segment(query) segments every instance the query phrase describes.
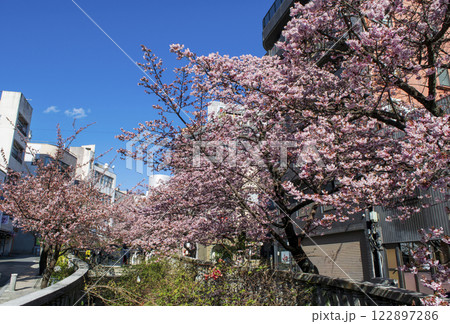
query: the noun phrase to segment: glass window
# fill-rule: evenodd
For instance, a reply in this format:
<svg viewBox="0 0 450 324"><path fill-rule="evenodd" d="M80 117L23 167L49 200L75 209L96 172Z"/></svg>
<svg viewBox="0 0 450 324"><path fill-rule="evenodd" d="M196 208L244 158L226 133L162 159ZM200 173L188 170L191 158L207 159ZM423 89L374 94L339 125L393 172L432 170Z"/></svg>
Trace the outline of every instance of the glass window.
<svg viewBox="0 0 450 324"><path fill-rule="evenodd" d="M263 19L263 29L268 24L271 19L275 14L281 5L283 1L284 0L276 0L272 5L267 13Z"/></svg>
<svg viewBox="0 0 450 324"><path fill-rule="evenodd" d="M108 176L104 175L97 171L96 170L94 175L96 183L100 185L102 187L112 188L113 184L113 178Z"/></svg>
<svg viewBox="0 0 450 324"><path fill-rule="evenodd" d="M103 176L101 179L101 180L100 184L105 187L110 188L112 188L113 183L113 179L112 178L107 176Z"/></svg>
<svg viewBox="0 0 450 324"><path fill-rule="evenodd" d="M27 136L28 126L28 124L22 115L19 114L19 116L17 122L17 129L25 136Z"/></svg>
<svg viewBox="0 0 450 324"><path fill-rule="evenodd" d="M11 151L11 155L20 163L22 163L23 159L23 157L24 149L15 141L14 140L13 145Z"/></svg>
<svg viewBox="0 0 450 324"><path fill-rule="evenodd" d="M446 69L438 68L438 70L439 84L442 86L449 86L450 88L450 79L448 69Z"/></svg>

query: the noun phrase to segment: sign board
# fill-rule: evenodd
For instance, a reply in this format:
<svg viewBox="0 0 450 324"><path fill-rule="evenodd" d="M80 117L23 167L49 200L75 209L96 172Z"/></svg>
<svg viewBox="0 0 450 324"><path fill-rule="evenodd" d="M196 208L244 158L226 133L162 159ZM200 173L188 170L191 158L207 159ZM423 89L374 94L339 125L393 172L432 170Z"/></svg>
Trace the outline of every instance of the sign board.
<svg viewBox="0 0 450 324"><path fill-rule="evenodd" d="M281 251L281 262L285 264L290 264L290 252L288 251Z"/></svg>

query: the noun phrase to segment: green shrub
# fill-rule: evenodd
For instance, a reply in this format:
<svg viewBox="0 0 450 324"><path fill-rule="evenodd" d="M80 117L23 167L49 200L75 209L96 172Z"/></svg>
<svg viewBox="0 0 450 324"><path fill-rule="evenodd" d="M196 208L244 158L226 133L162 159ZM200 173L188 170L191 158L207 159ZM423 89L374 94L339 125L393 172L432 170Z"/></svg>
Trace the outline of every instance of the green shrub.
<svg viewBox="0 0 450 324"><path fill-rule="evenodd" d="M297 305L297 292L293 280L288 276L280 280L267 267L261 267L254 269L235 268L221 261L211 268L199 268L194 265L172 260L160 260L141 265L127 267L124 273L120 278L92 286L88 288L91 298L96 304L115 305L153 305L162 306L185 305L199 306L206 305L240 306L251 305Z"/></svg>
<svg viewBox="0 0 450 324"><path fill-rule="evenodd" d="M65 256L60 256L57 261L55 268L50 280L50 283L53 284L66 278L73 274L75 271L74 265L70 264L69 259Z"/></svg>

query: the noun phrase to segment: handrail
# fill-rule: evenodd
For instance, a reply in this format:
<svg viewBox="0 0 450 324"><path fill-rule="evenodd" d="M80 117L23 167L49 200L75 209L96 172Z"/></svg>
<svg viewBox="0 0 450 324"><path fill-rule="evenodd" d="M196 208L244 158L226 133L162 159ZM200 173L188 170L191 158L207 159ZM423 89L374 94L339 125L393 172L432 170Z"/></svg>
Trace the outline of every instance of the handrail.
<svg viewBox="0 0 450 324"><path fill-rule="evenodd" d="M294 279L304 287L314 287L315 289L312 304L323 306L328 304L332 306L355 305L415 305L420 306L422 298L429 296L423 293L411 291L395 287L381 285L368 282L357 282L346 279L336 278L332 278L321 275L302 273Z"/></svg>
<svg viewBox="0 0 450 324"><path fill-rule="evenodd" d="M415 305L419 306L422 304L421 300L429 295L423 293L411 291L395 287L367 282L362 282L339 278L333 278L316 274L302 273L297 275L284 271L274 271L275 276L282 282L292 278L296 289L305 294L311 294L307 299L311 305L324 306L328 305L333 306L396 305ZM200 270L206 271L214 263L201 261L184 257L180 257L181 261L194 265ZM302 306L304 302L299 300L297 306Z"/></svg>

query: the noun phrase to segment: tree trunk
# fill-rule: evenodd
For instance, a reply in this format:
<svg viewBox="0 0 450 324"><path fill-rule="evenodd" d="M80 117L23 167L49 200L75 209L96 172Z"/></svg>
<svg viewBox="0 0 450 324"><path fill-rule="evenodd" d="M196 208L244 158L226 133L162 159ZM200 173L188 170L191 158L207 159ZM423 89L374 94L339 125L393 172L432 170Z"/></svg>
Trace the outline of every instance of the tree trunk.
<svg viewBox="0 0 450 324"><path fill-rule="evenodd" d="M297 246L291 253L295 261L302 271L305 273L319 274L318 268L315 266L309 258L304 251L301 246Z"/></svg>
<svg viewBox="0 0 450 324"><path fill-rule="evenodd" d="M41 251L39 263L39 275L42 275L44 272L46 268L48 256L49 248L48 244L42 243L41 246L42 251Z"/></svg>
<svg viewBox="0 0 450 324"><path fill-rule="evenodd" d="M301 246L301 242L298 236L295 231L293 224L290 218L286 217L284 220L286 224L285 228L284 228L287 240L288 240L289 246L288 246L294 260L300 268L304 273L308 273L319 274L318 268L314 265L305 252Z"/></svg>
<svg viewBox="0 0 450 324"><path fill-rule="evenodd" d="M51 246L49 249L50 254L47 260L47 265L44 272L41 283L41 289L46 288L54 271L57 261L59 257L61 246L59 245L54 245L56 246Z"/></svg>

